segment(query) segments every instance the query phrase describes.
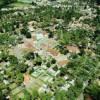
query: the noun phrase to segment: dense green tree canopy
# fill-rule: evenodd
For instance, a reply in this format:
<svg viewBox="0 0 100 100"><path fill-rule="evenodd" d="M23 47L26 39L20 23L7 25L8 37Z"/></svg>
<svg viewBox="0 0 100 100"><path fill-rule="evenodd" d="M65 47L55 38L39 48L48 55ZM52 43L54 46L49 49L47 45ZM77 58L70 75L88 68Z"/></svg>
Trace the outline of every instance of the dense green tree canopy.
<svg viewBox="0 0 100 100"><path fill-rule="evenodd" d="M18 0L0 0L0 8L10 3L17 1Z"/></svg>

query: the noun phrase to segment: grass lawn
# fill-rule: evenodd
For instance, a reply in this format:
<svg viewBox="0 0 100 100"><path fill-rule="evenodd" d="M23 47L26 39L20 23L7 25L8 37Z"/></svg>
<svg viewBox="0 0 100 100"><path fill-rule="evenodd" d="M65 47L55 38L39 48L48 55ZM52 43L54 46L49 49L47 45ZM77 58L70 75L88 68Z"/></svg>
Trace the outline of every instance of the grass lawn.
<svg viewBox="0 0 100 100"><path fill-rule="evenodd" d="M16 7L20 8L27 7L31 7L31 4L27 3L17 2L16 3L12 3L7 6L8 7Z"/></svg>
<svg viewBox="0 0 100 100"><path fill-rule="evenodd" d="M33 0L18 0L18 2L29 3L33 3L31 2L35 0Z"/></svg>
<svg viewBox="0 0 100 100"><path fill-rule="evenodd" d="M11 94L14 95L15 95L22 91L24 89L20 86L11 91Z"/></svg>

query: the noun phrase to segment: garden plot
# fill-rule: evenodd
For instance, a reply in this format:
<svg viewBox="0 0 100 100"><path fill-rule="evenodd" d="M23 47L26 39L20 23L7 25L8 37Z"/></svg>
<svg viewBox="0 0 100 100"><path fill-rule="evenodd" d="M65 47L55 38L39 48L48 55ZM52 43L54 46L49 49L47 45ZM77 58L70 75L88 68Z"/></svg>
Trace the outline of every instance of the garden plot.
<svg viewBox="0 0 100 100"><path fill-rule="evenodd" d="M16 88L11 91L11 94L14 95L15 95L21 92L24 88L23 88L20 86Z"/></svg>
<svg viewBox="0 0 100 100"><path fill-rule="evenodd" d="M45 83L50 82L52 82L53 78L53 77L48 74L44 73L46 74L39 75L41 76L37 77Z"/></svg>
<svg viewBox="0 0 100 100"><path fill-rule="evenodd" d="M39 68L33 72L32 75L32 76L37 78L38 77L43 74L46 73L46 70L42 69L43 68ZM40 66L39 65L39 67L40 67Z"/></svg>

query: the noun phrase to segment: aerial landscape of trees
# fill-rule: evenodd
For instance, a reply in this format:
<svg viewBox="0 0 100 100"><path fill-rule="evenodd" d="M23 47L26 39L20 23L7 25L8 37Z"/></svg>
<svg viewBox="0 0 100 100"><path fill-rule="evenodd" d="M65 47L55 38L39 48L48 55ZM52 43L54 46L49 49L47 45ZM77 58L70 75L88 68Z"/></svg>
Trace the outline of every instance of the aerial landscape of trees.
<svg viewBox="0 0 100 100"><path fill-rule="evenodd" d="M37 2L25 3L19 2L16 0L0 0L0 100L75 100L82 94L84 100L88 100L89 97L92 100L99 100L100 98L100 56L100 9L99 4L100 6L100 0L76 0L72 1L72 0L65 1L60 3L55 0L49 0L47 5L43 4L39 5ZM81 100L81 98L78 99Z"/></svg>

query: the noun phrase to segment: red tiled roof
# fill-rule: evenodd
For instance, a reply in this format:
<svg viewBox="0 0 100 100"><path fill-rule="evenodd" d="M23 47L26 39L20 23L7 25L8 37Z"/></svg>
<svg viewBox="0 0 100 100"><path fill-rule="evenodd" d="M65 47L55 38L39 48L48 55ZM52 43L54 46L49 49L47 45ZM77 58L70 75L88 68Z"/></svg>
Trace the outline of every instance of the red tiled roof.
<svg viewBox="0 0 100 100"><path fill-rule="evenodd" d="M69 60L61 60L63 61L59 61L58 64L58 65L63 66L69 63Z"/></svg>
<svg viewBox="0 0 100 100"><path fill-rule="evenodd" d="M56 56L60 53L58 51L54 49L48 48L47 51L48 52L54 56Z"/></svg>
<svg viewBox="0 0 100 100"><path fill-rule="evenodd" d="M29 83L30 79L30 78L29 74L24 74L24 83L25 85Z"/></svg>
<svg viewBox="0 0 100 100"><path fill-rule="evenodd" d="M65 46L68 50L70 52L75 53L79 53L80 52L78 47L76 46Z"/></svg>

